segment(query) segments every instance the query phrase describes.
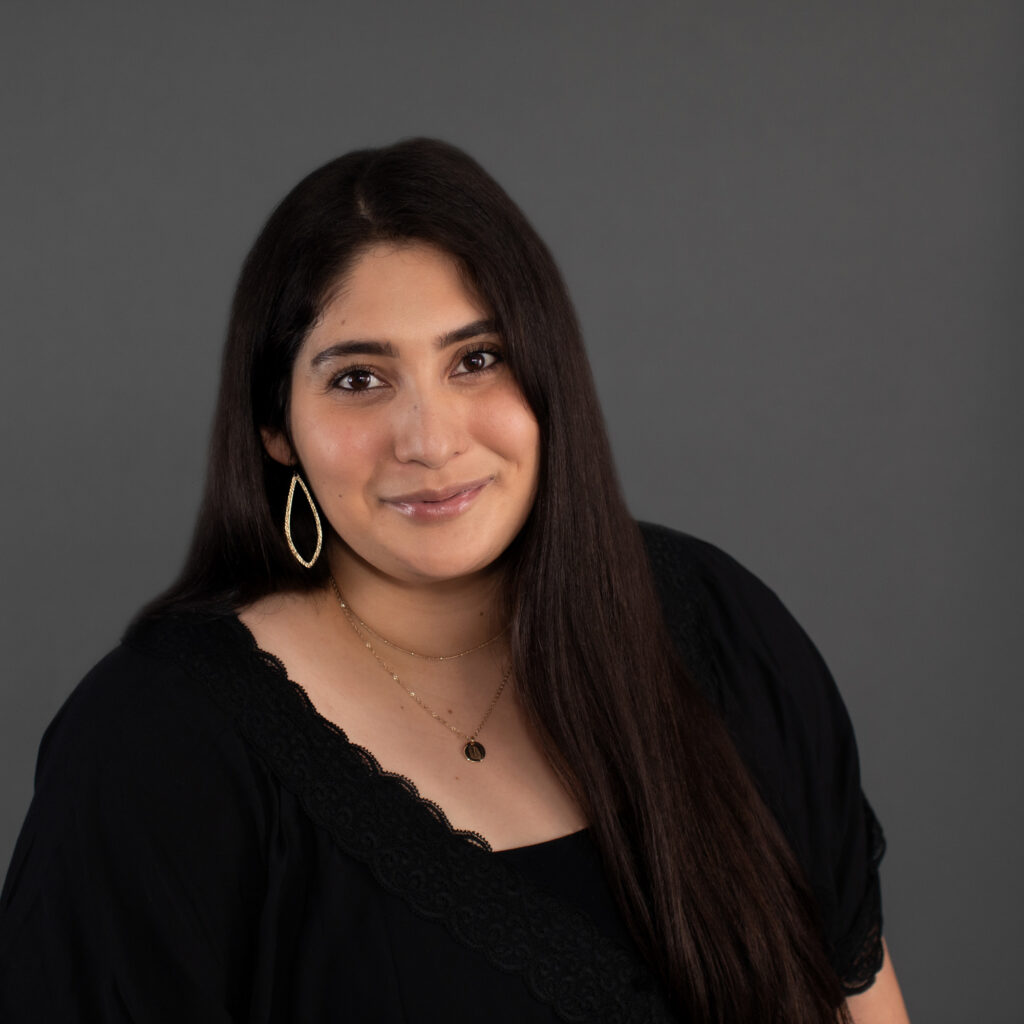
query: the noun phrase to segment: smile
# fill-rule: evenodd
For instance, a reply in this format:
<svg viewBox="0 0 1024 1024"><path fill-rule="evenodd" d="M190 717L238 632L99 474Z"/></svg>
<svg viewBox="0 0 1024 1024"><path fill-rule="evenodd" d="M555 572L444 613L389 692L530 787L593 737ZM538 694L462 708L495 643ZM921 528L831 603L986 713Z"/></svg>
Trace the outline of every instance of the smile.
<svg viewBox="0 0 1024 1024"><path fill-rule="evenodd" d="M492 476L480 480L459 484L439 490L426 489L390 498L382 499L383 503L393 508L404 516L417 521L430 522L457 517L469 508L487 485L494 481Z"/></svg>

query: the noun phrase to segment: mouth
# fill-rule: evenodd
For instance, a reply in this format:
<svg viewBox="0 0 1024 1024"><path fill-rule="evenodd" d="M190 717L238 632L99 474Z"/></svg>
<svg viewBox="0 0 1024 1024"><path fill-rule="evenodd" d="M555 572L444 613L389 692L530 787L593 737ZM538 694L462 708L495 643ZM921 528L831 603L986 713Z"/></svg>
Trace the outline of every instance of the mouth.
<svg viewBox="0 0 1024 1024"><path fill-rule="evenodd" d="M493 476L454 485L440 489L425 489L396 496L382 499L383 504L412 519L423 521L435 521L458 516L472 505L483 490L494 480Z"/></svg>

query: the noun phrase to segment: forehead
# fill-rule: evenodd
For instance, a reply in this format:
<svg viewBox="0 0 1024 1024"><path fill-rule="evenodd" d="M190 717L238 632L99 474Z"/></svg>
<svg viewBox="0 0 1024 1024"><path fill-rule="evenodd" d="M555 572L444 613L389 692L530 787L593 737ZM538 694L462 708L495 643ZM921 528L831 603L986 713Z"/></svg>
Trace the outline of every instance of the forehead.
<svg viewBox="0 0 1024 1024"><path fill-rule="evenodd" d="M487 306L470 287L458 261L447 252L423 242L378 243L364 251L346 271L329 293L317 325L357 327L363 330L393 330L418 329L416 333L434 328L447 329L486 314Z"/></svg>

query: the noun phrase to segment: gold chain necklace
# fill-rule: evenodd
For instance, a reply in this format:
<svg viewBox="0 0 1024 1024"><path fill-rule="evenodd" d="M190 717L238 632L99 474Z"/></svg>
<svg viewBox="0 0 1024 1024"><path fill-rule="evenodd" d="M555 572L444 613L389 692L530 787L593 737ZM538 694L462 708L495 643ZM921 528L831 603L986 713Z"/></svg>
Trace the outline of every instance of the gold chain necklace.
<svg viewBox="0 0 1024 1024"><path fill-rule="evenodd" d="M466 760L476 763L482 761L486 755L485 747L476 739L491 715L511 675L511 663L503 672L500 683L482 719L472 734L467 734L446 720L422 700L416 692L407 688L393 668L386 664L356 624L359 620L350 609L343 597L332 574L329 578L334 593L341 608L353 630L381 667L401 688L410 697L433 718L453 733L466 740L463 750ZM496 637L480 646L491 643ZM453 655L448 658L459 656Z"/></svg>
<svg viewBox="0 0 1024 1024"><path fill-rule="evenodd" d="M390 648L412 657L439 662L460 658L491 645L508 631L508 624L492 637L473 647L448 655L426 655L406 649L391 641L379 633L361 619L341 596L332 575L332 583L336 595L350 622L354 619L362 629Z"/></svg>

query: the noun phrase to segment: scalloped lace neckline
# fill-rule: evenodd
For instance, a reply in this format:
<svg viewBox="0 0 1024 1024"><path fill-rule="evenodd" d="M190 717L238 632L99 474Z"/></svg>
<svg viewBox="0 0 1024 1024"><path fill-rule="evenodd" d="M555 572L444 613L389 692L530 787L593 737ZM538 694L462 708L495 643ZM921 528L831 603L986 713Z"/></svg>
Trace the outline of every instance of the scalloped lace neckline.
<svg viewBox="0 0 1024 1024"><path fill-rule="evenodd" d="M445 824L454 837L472 841L494 855L547 848L572 840L578 840L590 832L588 827L538 842L499 849L495 849L483 834L471 829L462 829L455 826L440 805L421 794L416 783L406 775L384 768L374 753L367 748L352 741L341 726L324 716L316 707L305 688L290 676L286 667L280 658L262 648L249 628L235 613L227 618L263 663L279 677L279 681L291 688L299 694L305 707L321 727L329 729L370 764L377 774L404 782L412 799L421 804Z"/></svg>

